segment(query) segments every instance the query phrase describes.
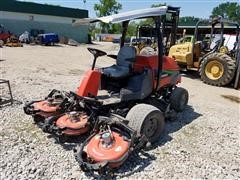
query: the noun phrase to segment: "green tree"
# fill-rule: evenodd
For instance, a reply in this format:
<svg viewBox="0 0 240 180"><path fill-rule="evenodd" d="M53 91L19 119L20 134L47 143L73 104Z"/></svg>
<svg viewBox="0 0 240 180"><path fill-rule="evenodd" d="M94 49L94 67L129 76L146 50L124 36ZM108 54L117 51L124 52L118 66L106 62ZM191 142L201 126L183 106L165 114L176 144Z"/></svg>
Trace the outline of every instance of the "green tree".
<svg viewBox="0 0 240 180"><path fill-rule="evenodd" d="M179 20L179 25L182 26L195 26L196 24L200 19L193 16L186 16L184 17L180 17Z"/></svg>
<svg viewBox="0 0 240 180"><path fill-rule="evenodd" d="M100 0L99 4L95 4L94 7L95 12L96 10L96 15L99 17L106 16L118 13L120 9L121 10L122 9L122 5L115 0ZM114 25L112 25L101 23L102 31L104 33L108 33L108 32L113 30L110 29L114 29Z"/></svg>
<svg viewBox="0 0 240 180"><path fill-rule="evenodd" d="M236 22L240 23L240 4L236 2L228 2L220 4L217 7L213 8L211 17L219 16L223 16L221 17L234 21L238 21Z"/></svg>
<svg viewBox="0 0 240 180"><path fill-rule="evenodd" d="M113 24L111 25L109 31L108 29L108 33L115 34L121 34L122 30L122 25L119 23L115 24Z"/></svg>
<svg viewBox="0 0 240 180"><path fill-rule="evenodd" d="M134 21L133 21L129 23L128 27L127 36L131 37L132 36L136 36L136 32L138 24Z"/></svg>

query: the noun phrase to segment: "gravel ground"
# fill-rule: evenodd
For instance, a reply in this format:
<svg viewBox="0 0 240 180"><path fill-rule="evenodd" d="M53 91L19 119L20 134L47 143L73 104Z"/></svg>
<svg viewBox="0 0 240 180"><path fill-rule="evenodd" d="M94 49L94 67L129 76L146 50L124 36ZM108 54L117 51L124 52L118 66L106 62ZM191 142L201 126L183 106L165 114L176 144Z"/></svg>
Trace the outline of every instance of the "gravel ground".
<svg viewBox="0 0 240 180"><path fill-rule="evenodd" d="M53 138L50 138L33 124L31 118L23 113L23 102L27 100L38 99L46 96L49 91L54 88L61 90L74 90L79 84L83 72L90 67L92 56L86 49L86 44L79 47L61 46L50 47L32 46L26 46L22 48L6 48L0 49L1 54L0 59L5 59L6 61L1 62L0 69L1 77L10 80L15 101L13 106L9 106L1 107L0 111L1 115L0 122L0 179L89 179L89 175L84 173L79 169L78 165L73 156L72 149L76 144L70 143L63 145L57 144ZM240 113L239 106L240 92L230 88L222 88L209 86L202 83L193 72L184 77L181 86L188 89L190 96L189 105L184 113L179 114L177 122L167 122L165 133L153 149L143 154L133 154L126 163L119 169L117 178L130 179L187 179L191 178L212 179L240 179L240 170L239 166L240 162L240 143L239 139L240 131ZM93 45L93 47L114 52L118 48L110 44ZM97 66L107 66L114 62L108 58L100 58L97 62Z"/></svg>

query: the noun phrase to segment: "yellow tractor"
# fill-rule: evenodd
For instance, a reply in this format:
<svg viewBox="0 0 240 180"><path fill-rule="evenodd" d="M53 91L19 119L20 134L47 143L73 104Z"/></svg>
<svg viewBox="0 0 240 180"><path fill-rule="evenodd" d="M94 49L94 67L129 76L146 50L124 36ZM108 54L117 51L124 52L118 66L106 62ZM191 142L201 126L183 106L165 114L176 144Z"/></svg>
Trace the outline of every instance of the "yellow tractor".
<svg viewBox="0 0 240 180"><path fill-rule="evenodd" d="M131 46L135 47L137 54L142 54L140 55L147 54L157 54L157 42L155 36L156 28L153 27L149 25L140 25L142 26L137 26L136 32L136 36L135 37L131 37L130 42L130 46Z"/></svg>
<svg viewBox="0 0 240 180"><path fill-rule="evenodd" d="M236 88L239 84L239 78L237 74L239 70L238 68L240 59L238 55L239 51L239 27L238 23L225 20L219 17L213 19L206 22L206 21L201 20L196 24L194 36L187 36L181 40L178 44L174 45L170 48L168 56L173 57L178 63L182 67L184 67L189 70L198 70L201 76L201 80L205 83L216 86L224 86L230 83L235 79L234 87ZM199 40L198 28L201 23L211 23L211 34L205 37L205 39ZM224 25L236 26L236 34L232 35L224 34ZM220 28L220 32L215 31Z"/></svg>

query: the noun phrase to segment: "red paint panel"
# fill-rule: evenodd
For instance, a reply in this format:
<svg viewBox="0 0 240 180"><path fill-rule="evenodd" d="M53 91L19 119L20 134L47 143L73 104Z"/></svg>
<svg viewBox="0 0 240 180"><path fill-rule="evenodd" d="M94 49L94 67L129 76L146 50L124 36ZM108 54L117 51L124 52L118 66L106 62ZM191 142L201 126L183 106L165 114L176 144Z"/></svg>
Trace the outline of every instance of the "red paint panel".
<svg viewBox="0 0 240 180"><path fill-rule="evenodd" d="M161 88L164 87L165 87L169 86L171 81L171 77L169 76L161 78L160 83ZM175 84L181 83L181 78L180 76L177 80L177 83ZM154 81L154 87L156 87L157 83L156 82L158 81Z"/></svg>
<svg viewBox="0 0 240 180"><path fill-rule="evenodd" d="M153 76L154 78L155 77L154 73L156 73L158 68L158 57L157 55L154 55L150 56L138 56L136 57L136 61L134 65L134 71L137 72L142 72L144 68L147 68L152 70L153 72ZM176 62L173 58L165 56L163 58L163 71L179 71L180 69ZM163 87L167 86L170 84L171 80L171 78L169 77L162 77L160 81L160 86ZM155 88L157 83L157 81L153 78L153 82ZM181 78L180 77L177 81L177 83L181 82Z"/></svg>
<svg viewBox="0 0 240 180"><path fill-rule="evenodd" d="M80 96L88 96L90 95L97 96L98 91L101 77L101 73L99 71L95 70L90 70L85 73L85 74L80 85L77 90L77 94Z"/></svg>
<svg viewBox="0 0 240 180"><path fill-rule="evenodd" d="M143 68L157 69L158 67L158 56L156 55L152 55L154 56L137 56L136 58L136 62L134 64L134 69L136 72L140 72L144 69ZM179 71L179 67L174 59L170 57L164 56L163 59L163 70L175 71Z"/></svg>

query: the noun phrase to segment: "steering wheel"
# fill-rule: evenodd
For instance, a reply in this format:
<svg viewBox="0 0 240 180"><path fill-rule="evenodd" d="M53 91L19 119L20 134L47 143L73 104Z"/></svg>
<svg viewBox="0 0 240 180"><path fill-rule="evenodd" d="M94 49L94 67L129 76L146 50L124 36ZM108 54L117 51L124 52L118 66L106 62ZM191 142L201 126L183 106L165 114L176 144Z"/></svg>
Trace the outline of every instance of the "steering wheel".
<svg viewBox="0 0 240 180"><path fill-rule="evenodd" d="M107 53L103 51L97 49L91 48L86 48L90 51L89 52L93 54L94 58L92 66L92 70L94 70L97 58L100 56L104 56L108 54Z"/></svg>
<svg viewBox="0 0 240 180"><path fill-rule="evenodd" d="M94 57L98 57L107 55L107 53L103 51L93 48L86 48L88 49L90 53L92 53Z"/></svg>

